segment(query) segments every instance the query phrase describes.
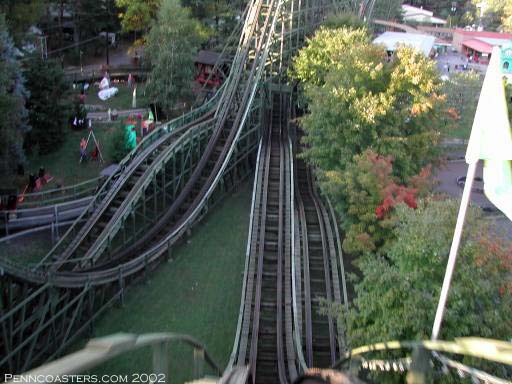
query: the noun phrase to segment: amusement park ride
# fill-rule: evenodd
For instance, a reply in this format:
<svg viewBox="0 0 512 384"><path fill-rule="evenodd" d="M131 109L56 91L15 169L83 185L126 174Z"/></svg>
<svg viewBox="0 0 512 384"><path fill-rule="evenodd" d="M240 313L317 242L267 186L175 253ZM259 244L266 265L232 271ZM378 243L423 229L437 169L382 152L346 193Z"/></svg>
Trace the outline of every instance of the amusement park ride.
<svg viewBox="0 0 512 384"><path fill-rule="evenodd" d="M244 20L233 33L222 53L218 63L231 62L229 75L214 96L195 110L155 129L120 163L118 168L98 190L85 210L50 251L34 265L22 264L7 258L0 258L0 329L0 370L2 374L15 373L64 375L83 371L123 353L148 346L153 349L154 382L167 382L169 378L167 346L170 342L183 342L194 350L194 374L198 379L204 376L203 362L207 363L211 373L226 383L290 383L313 366L344 368L352 373L352 382L360 382L356 375L369 379L368 371L392 371L407 374L409 383L424 383L426 371L454 369L477 380L499 383L499 379L451 359L445 354L461 354L507 364L512 363L510 344L474 339L462 339L449 343L439 341L411 343L389 342L348 351L341 326L332 316L320 318L315 297L319 296L341 305L349 305L338 227L330 202L318 194L310 168L294 155L301 150L293 122L296 93L286 82L286 70L293 55L329 11L351 7L348 0L250 0L244 14ZM91 341L85 349L38 368L39 364L56 359L79 336L91 330L96 318L115 303L124 302L125 287L143 279L164 260L171 258L174 245L219 199L255 172L255 178L241 302L234 347L224 372L213 362L203 346L192 338L175 334L119 335ZM413 350L412 356L388 361L365 358L368 353L401 349ZM370 18L375 0L362 1L360 16Z"/></svg>

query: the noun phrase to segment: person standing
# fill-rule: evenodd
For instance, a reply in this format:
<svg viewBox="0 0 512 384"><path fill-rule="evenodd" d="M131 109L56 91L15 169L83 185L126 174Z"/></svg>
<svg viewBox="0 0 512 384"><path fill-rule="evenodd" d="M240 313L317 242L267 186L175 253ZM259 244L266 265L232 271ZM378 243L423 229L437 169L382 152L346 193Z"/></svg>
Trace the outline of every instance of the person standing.
<svg viewBox="0 0 512 384"><path fill-rule="evenodd" d="M86 140L83 136L80 142L80 157L81 155L80 161L88 159L87 158L87 150L86 152L87 142Z"/></svg>

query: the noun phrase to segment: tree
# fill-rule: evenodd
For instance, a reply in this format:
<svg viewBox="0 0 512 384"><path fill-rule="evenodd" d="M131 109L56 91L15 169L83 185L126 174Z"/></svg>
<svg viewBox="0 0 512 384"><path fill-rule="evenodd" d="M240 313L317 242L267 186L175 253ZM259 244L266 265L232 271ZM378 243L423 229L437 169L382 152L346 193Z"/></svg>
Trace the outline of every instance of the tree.
<svg viewBox="0 0 512 384"><path fill-rule="evenodd" d="M25 74L30 92L30 98L28 99L27 106L29 110L29 119L32 126L32 130L27 138L26 146L31 149L37 145L40 154L46 154L55 151L64 141L66 130L71 113L71 104L69 100L70 90L69 83L65 80L63 71L60 66L55 61L49 60L43 60L39 57L33 57L28 62Z"/></svg>
<svg viewBox="0 0 512 384"><path fill-rule="evenodd" d="M84 39L97 36L102 31L114 32L118 30L119 26L119 21L116 15L117 8L115 0L79 0L74 3L76 21L80 34L79 39Z"/></svg>
<svg viewBox="0 0 512 384"><path fill-rule="evenodd" d="M302 82L309 105L309 113L299 121L306 133L305 142L309 145L304 155L308 161L319 168L319 172L343 171L354 156L370 148L380 155L394 157L394 174L402 182L419 173L422 168L436 159L438 155L437 144L441 136L440 127L444 126L445 110L443 98L439 94L441 90L441 82L434 62L411 48L399 48L389 63L384 48L370 43L370 39L365 30L352 30L344 28L332 30L322 28L299 54L293 63L293 76Z"/></svg>
<svg viewBox="0 0 512 384"><path fill-rule="evenodd" d="M125 127L125 123L121 121L118 125L114 128L115 130L109 142L110 144L110 151L113 162L119 163L131 150L127 144L128 140L127 133L127 128Z"/></svg>
<svg viewBox="0 0 512 384"><path fill-rule="evenodd" d="M393 174L393 160L389 157L379 156L371 150L366 150L363 154L354 156L353 160L344 171L332 171L324 173L320 180L322 188L330 197L334 204L334 208L343 219L342 223L345 234L343 245L344 250L352 255L357 255L370 252L376 253L388 242L393 239L393 231L396 221L395 208L402 203L412 209L417 209L416 197L429 191L430 168L426 168L417 176L409 180L409 186L399 184L397 178Z"/></svg>
<svg viewBox="0 0 512 384"><path fill-rule="evenodd" d="M397 207L398 222L395 230L395 239L385 256L366 256L358 262L363 278L355 285L356 295L349 312L346 324L351 346L355 347L380 341L399 340L420 340L429 339L445 270L457 214L458 202L450 200L439 201L423 199L415 211L402 206ZM441 338L447 340L462 336L477 336L500 339L509 339L512 326L512 287L509 282L512 265L512 244L486 236L489 230L479 208L471 208L466 223L441 331Z"/></svg>
<svg viewBox="0 0 512 384"><path fill-rule="evenodd" d="M116 0L116 5L123 10L119 15L123 31L128 32L140 32L144 35L148 31L155 20L162 0ZM144 36L143 36L136 40L134 45L136 46L144 44Z"/></svg>
<svg viewBox="0 0 512 384"><path fill-rule="evenodd" d="M218 40L228 36L229 36L238 21L237 18L242 13L246 3L242 0L205 0L201 1L193 0L183 0L182 5L191 9L192 15L206 25L210 26L214 29L213 34ZM220 40L219 43L224 44L224 41Z"/></svg>
<svg viewBox="0 0 512 384"><path fill-rule="evenodd" d="M461 138L468 139L471 129L478 102L483 80L480 75L472 72L460 72L452 75L450 79L444 82L443 87L443 92L446 96L448 111L452 117L454 122L454 126L453 135L461 136Z"/></svg>
<svg viewBox="0 0 512 384"><path fill-rule="evenodd" d="M23 164L25 160L23 148L23 138L30 128L28 124L28 115L25 105L25 99L29 96L25 88L25 83L19 63L16 59L14 44L7 30L4 15L0 13L0 116L3 116L0 120L0 174L3 177L11 175L16 169L16 164Z"/></svg>
<svg viewBox="0 0 512 384"><path fill-rule="evenodd" d="M45 10L46 2L45 0L2 0L0 3L0 13L4 13L7 24L11 33L14 37L14 39L18 44L22 41L25 34L28 30L30 26L35 25L44 14Z"/></svg>
<svg viewBox="0 0 512 384"><path fill-rule="evenodd" d="M393 20L401 20L402 16L402 12L401 7L403 0L394 0L380 1L376 0L373 11L371 17L376 19Z"/></svg>
<svg viewBox="0 0 512 384"><path fill-rule="evenodd" d="M475 11L475 20L480 20L480 21L486 29L512 31L512 0L488 0L484 2L477 0L472 0Z"/></svg>
<svg viewBox="0 0 512 384"><path fill-rule="evenodd" d="M510 0L506 0L505 3L503 10L502 25L503 30L507 32L512 32L512 1Z"/></svg>
<svg viewBox="0 0 512 384"><path fill-rule="evenodd" d="M323 27L330 29L335 29L345 27L352 29L362 29L368 27L366 22L360 18L354 13L348 12L333 12L327 16L323 23Z"/></svg>
<svg viewBox="0 0 512 384"><path fill-rule="evenodd" d="M189 9L181 7L178 0L164 0L158 15L158 20L153 26L148 36L148 41L146 50L148 58L152 65L152 70L148 77L148 81L146 90L152 99L158 102L167 113L173 109L178 101L188 97L191 93L191 83L194 72L194 61L199 45L206 37L199 22L191 18ZM170 24L169 20L174 20Z"/></svg>

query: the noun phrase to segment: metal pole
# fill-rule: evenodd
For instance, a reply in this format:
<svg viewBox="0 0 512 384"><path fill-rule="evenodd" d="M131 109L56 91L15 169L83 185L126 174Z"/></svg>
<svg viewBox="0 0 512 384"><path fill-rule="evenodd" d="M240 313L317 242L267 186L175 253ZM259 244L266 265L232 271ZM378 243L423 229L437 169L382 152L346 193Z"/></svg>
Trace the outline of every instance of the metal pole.
<svg viewBox="0 0 512 384"><path fill-rule="evenodd" d="M56 240L59 240L60 235L59 232L59 225L58 209L56 204L54 207L54 220L56 235Z"/></svg>
<svg viewBox="0 0 512 384"><path fill-rule="evenodd" d="M107 28L106 37L106 63L108 69L109 63L109 33Z"/></svg>
<svg viewBox="0 0 512 384"><path fill-rule="evenodd" d="M431 340L437 340L444 314L447 298L456 261L466 214L470 199L471 191L478 162L477 160L469 165L465 184L460 207L456 225L450 252L446 271L440 296L433 327Z"/></svg>

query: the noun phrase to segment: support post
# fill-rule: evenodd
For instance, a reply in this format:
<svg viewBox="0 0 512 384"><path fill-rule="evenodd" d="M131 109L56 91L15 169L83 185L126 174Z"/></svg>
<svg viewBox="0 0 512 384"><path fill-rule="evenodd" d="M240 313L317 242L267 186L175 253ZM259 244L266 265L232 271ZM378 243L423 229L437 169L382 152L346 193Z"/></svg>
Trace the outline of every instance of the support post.
<svg viewBox="0 0 512 384"><path fill-rule="evenodd" d="M411 366L406 378L408 384L423 384L427 383L428 375L430 368L430 353L425 349L421 345L420 347L415 348L412 355L412 361Z"/></svg>
<svg viewBox="0 0 512 384"><path fill-rule="evenodd" d="M120 302L121 306L124 306L124 284L123 275L121 267L119 267L119 275L118 280L119 278L120 296Z"/></svg>
<svg viewBox="0 0 512 384"><path fill-rule="evenodd" d="M163 381L159 382L169 383L170 382L168 366L169 366L169 356L168 349L169 343L168 341L164 341L153 346L153 371L155 374L163 376Z"/></svg>
<svg viewBox="0 0 512 384"><path fill-rule="evenodd" d="M147 284L148 278L148 267L147 254L144 258L144 280Z"/></svg>
<svg viewBox="0 0 512 384"><path fill-rule="evenodd" d="M167 261L170 262L172 261L172 248L170 240L167 245Z"/></svg>
<svg viewBox="0 0 512 384"><path fill-rule="evenodd" d="M203 349L195 348L194 349L193 355L194 359L194 379L199 379L203 377L204 375L204 361L205 353Z"/></svg>
<svg viewBox="0 0 512 384"><path fill-rule="evenodd" d="M460 207L451 247L445 275L439 301L435 317L431 339L435 340L438 338L442 321L444 316L445 308L452 277L454 270L459 247L466 214L470 199L471 192L478 162L477 160L469 165L465 184Z"/></svg>
<svg viewBox="0 0 512 384"><path fill-rule="evenodd" d="M5 232L5 235L8 236L9 234L9 226L8 222L9 218L9 214L6 210L4 213Z"/></svg>
<svg viewBox="0 0 512 384"><path fill-rule="evenodd" d="M54 208L54 214L55 232L55 240L58 241L60 236L59 235L59 228L58 212L57 205L55 205Z"/></svg>

